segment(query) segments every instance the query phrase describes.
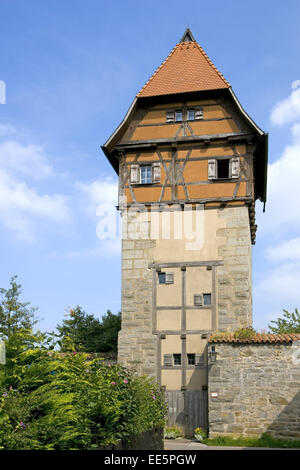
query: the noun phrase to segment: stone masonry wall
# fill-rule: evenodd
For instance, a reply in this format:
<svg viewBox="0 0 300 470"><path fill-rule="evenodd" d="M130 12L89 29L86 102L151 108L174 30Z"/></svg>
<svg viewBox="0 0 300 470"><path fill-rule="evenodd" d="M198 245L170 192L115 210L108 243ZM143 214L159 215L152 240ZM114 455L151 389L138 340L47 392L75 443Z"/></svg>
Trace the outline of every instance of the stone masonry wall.
<svg viewBox="0 0 300 470"><path fill-rule="evenodd" d="M208 389L209 395L209 426L210 438L219 435L260 435L267 431L275 437L300 439L300 366L299 362L300 340L293 343L281 343L243 344L221 343L215 344L215 348L218 353L216 362L211 365L209 369ZM213 397L211 393L217 393L218 397Z"/></svg>
<svg viewBox="0 0 300 470"><path fill-rule="evenodd" d="M252 325L252 261L251 257L252 253L249 222L248 207L239 207L219 209L219 217L226 219L226 227L217 230L217 236L224 237L225 243L219 247L219 256L224 262L223 266L218 267L217 275L217 296L218 300L217 304L218 316L218 331L234 330Z"/></svg>
<svg viewBox="0 0 300 470"><path fill-rule="evenodd" d="M123 232L122 251L122 325L118 341L118 362L126 366L135 368L139 374L143 374L156 375L157 340L156 336L152 334L152 271L148 267L149 263L152 262L152 249L155 245L155 240L149 240L149 223L143 221L141 216L129 213L123 221Z"/></svg>

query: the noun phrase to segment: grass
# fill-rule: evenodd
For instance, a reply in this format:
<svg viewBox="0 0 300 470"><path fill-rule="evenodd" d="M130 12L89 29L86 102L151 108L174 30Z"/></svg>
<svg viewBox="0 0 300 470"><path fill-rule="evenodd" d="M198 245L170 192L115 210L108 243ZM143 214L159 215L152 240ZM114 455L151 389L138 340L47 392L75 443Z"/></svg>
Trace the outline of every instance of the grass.
<svg viewBox="0 0 300 470"><path fill-rule="evenodd" d="M203 443L209 446L227 446L250 447L254 447L277 448L300 448L300 440L280 439L276 439L267 434L263 434L260 438L249 438L241 436L236 438L227 437L223 436L219 436L214 438L208 438L203 441Z"/></svg>

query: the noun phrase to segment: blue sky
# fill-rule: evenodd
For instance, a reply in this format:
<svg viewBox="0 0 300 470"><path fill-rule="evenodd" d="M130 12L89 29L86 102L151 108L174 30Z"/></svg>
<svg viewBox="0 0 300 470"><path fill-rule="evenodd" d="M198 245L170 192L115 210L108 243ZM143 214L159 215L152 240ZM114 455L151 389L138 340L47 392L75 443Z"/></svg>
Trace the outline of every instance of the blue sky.
<svg viewBox="0 0 300 470"><path fill-rule="evenodd" d="M39 307L41 329L52 329L63 317L68 306L80 305L88 312L100 317L108 308L115 312L120 309L120 251L118 242L102 242L96 238L96 208L99 203L116 201L116 176L99 148L120 122L136 94L181 37L186 27L190 27L195 37L232 86L247 112L270 136L269 192L266 213L262 215L262 205L258 203L258 236L253 251L253 298L254 326L262 329L285 308L293 309L299 305L300 247L300 212L298 207L300 166L300 104L299 71L300 31L298 24L300 2L291 0L286 4L279 1L195 1L159 0L106 1L96 0L25 0L0 0L0 79L6 83L6 104L0 104L0 239L1 255L0 286L7 287L11 275L18 274L24 293L24 299Z"/></svg>

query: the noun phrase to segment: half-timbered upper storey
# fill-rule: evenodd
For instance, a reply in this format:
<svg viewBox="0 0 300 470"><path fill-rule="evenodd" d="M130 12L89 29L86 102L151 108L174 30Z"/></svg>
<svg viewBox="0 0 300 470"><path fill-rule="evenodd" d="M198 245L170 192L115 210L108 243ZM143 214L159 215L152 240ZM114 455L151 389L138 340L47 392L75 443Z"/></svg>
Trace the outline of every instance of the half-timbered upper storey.
<svg viewBox="0 0 300 470"><path fill-rule="evenodd" d="M123 121L102 148L104 152L119 176L121 197L127 204L138 203L152 204L163 203L188 203L201 202L207 205L244 203L252 207L256 199L266 202L267 136L244 111L230 85L194 39L190 30L186 30L185 34L166 59L155 72L136 96Z"/></svg>

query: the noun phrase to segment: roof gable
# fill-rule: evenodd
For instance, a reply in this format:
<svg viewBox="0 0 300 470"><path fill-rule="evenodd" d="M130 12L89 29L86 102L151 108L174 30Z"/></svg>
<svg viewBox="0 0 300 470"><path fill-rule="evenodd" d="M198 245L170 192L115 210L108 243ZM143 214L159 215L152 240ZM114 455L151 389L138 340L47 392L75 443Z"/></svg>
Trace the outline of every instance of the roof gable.
<svg viewBox="0 0 300 470"><path fill-rule="evenodd" d="M138 98L191 92L212 90L229 88L230 85L218 70L198 43L194 39L191 32L187 29L182 38L180 43L177 44L163 63L157 69L137 95Z"/></svg>

